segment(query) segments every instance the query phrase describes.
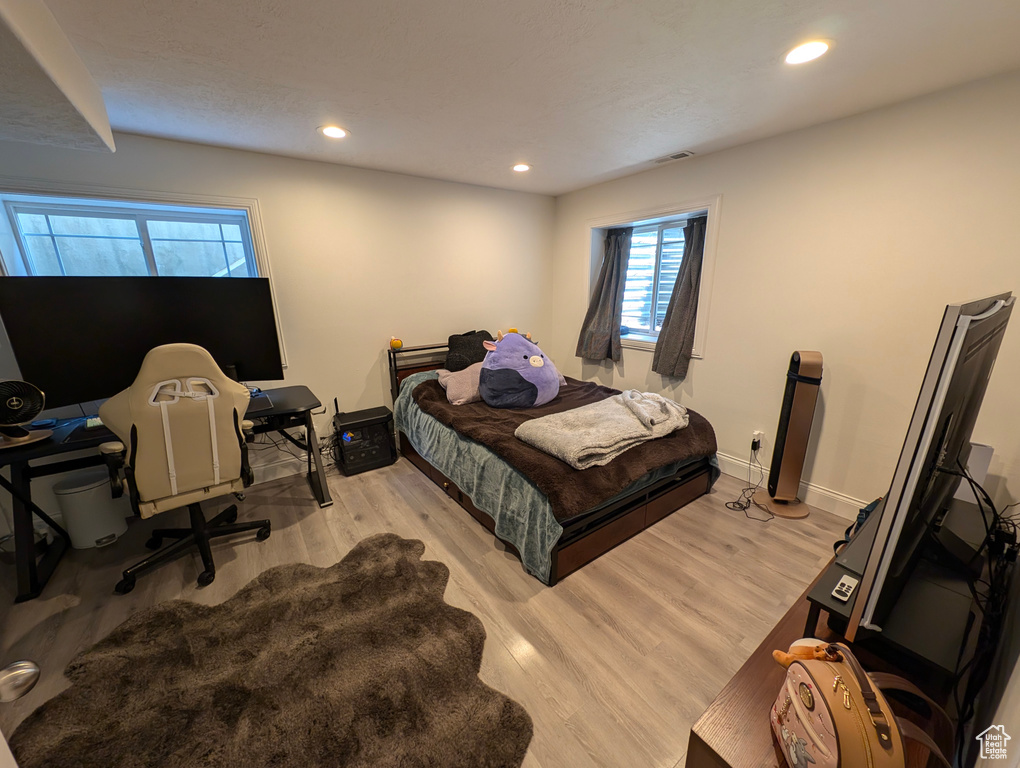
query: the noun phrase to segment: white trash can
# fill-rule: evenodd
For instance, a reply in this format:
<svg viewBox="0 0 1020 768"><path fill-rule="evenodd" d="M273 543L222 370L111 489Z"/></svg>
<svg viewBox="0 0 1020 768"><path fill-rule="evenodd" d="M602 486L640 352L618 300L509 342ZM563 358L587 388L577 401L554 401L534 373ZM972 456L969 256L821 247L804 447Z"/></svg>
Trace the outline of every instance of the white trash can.
<svg viewBox="0 0 1020 768"><path fill-rule="evenodd" d="M63 527L68 531L73 548L82 549L104 546L113 542L127 530L126 517L131 514L130 504L126 495L118 499L112 498L109 476L107 470L89 470L76 473L55 484L53 490L63 517Z"/></svg>

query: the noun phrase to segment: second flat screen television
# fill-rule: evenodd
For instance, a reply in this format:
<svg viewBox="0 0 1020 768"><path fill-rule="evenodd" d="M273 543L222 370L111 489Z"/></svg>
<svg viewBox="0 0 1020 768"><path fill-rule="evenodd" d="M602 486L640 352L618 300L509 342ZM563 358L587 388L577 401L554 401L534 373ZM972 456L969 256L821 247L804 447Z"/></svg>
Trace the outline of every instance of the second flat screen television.
<svg viewBox="0 0 1020 768"><path fill-rule="evenodd" d="M875 539L863 573L846 636L855 640L858 625L880 631L897 604L897 600L911 574L926 541L932 537L935 521L945 512L967 465L971 436L1015 300L1009 292L976 301L947 305L891 485L878 521Z"/></svg>
<svg viewBox="0 0 1020 768"><path fill-rule="evenodd" d="M278 336L268 279L256 278L99 277L4 277L0 279L0 314L23 379L39 386L46 394L48 408L108 398L132 384L146 353L157 345L187 341L206 348L224 371L242 381L270 381L284 378Z"/></svg>

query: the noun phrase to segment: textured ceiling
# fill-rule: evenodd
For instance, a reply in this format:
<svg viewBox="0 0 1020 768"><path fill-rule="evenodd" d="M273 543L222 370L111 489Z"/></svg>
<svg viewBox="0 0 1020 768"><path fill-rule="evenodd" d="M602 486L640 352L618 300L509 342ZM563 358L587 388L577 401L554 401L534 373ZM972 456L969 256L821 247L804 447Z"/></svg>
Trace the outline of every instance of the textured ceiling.
<svg viewBox="0 0 1020 768"><path fill-rule="evenodd" d="M46 0L102 90L113 127L118 130L493 186L557 194L646 167L652 159L683 148L704 153L855 113L973 79L1020 68L1020 3L1010 0L970 3L953 0L532 0L370 0ZM791 68L781 58L792 45L817 36L835 41L830 54L815 62ZM332 143L314 132L317 126L335 122L352 131L348 139ZM522 160L535 166L529 174L513 174L509 166Z"/></svg>
<svg viewBox="0 0 1020 768"><path fill-rule="evenodd" d="M113 151L114 142L100 92L74 49L46 6L39 0L0 0L0 138L84 149Z"/></svg>

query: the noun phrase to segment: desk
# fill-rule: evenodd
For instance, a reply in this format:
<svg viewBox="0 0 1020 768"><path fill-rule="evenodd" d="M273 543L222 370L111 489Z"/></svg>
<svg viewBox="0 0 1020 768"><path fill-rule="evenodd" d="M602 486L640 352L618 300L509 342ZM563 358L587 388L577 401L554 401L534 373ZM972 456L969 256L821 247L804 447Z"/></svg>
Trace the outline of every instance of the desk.
<svg viewBox="0 0 1020 768"><path fill-rule="evenodd" d="M33 466L32 461L84 450L96 450L101 443L116 439L107 429L98 429L94 435L68 443L62 442L84 420L79 418L58 423L50 438L35 443L0 450L0 467L10 467L11 480L0 483L11 493L17 579L16 602L23 602L39 596L70 543L69 534L31 501L31 481L36 478L104 464L100 453ZM308 454L308 482L321 508L332 504L311 413L322 405L306 386L292 386L265 391L272 403L272 407L246 416L255 423L254 433L277 431ZM57 536L40 557L35 551L33 516L40 517ZM300 441L282 430L303 426L306 440Z"/></svg>
<svg viewBox="0 0 1020 768"><path fill-rule="evenodd" d="M299 385L263 391L273 404L271 408L249 414L245 417L256 423L253 431L257 434L275 431L307 454L307 476L313 493L320 507L325 508L333 504L325 477L325 472L312 418L313 411L321 407L321 403L307 387ZM305 431L305 438L303 442L291 436L284 429L302 427Z"/></svg>

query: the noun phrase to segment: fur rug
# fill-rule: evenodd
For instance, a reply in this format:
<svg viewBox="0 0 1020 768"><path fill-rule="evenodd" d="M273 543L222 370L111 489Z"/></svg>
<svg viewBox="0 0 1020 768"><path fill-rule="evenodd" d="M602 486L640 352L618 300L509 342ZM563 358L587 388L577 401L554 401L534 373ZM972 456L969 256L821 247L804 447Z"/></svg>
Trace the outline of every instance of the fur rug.
<svg viewBox="0 0 1020 768"><path fill-rule="evenodd" d="M483 684L478 677L485 637L483 626L474 615L446 604L442 598L450 573L443 563L421 560L424 544L384 533L364 540L336 565L324 569L300 563L267 570L221 605L209 607L177 599L139 612L67 666L71 687L37 709L15 732L9 743L21 768L314 768L318 766L519 767L533 735L530 717L520 705Z"/></svg>

